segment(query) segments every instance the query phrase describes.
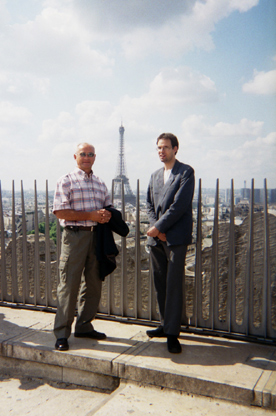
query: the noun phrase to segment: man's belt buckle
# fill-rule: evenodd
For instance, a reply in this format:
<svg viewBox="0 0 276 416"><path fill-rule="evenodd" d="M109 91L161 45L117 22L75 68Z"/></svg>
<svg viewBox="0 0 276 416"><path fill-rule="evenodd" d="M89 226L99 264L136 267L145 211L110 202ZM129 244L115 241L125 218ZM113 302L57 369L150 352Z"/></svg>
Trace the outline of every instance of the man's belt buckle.
<svg viewBox="0 0 276 416"><path fill-rule="evenodd" d="M79 227L77 226L66 226L66 228L71 230L72 231L76 232L79 231Z"/></svg>

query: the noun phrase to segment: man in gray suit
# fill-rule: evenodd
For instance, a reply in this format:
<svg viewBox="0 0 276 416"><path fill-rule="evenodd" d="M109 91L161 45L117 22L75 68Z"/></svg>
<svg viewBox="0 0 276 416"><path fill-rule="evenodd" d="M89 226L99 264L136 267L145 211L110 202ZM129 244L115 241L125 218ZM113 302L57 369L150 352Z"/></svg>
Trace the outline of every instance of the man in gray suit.
<svg viewBox="0 0 276 416"><path fill-rule="evenodd" d="M167 346L170 353L180 353L182 349L178 339L181 326L183 299L182 285L187 247L192 242L192 202L194 190L194 171L192 167L177 161L176 156L179 146L177 137L170 133L163 133L157 139L157 148L160 160L164 163L163 167L152 174L147 193L147 207L150 223L150 227L147 233L154 281L161 320L161 325L156 329L147 331L148 337L167 337Z"/></svg>

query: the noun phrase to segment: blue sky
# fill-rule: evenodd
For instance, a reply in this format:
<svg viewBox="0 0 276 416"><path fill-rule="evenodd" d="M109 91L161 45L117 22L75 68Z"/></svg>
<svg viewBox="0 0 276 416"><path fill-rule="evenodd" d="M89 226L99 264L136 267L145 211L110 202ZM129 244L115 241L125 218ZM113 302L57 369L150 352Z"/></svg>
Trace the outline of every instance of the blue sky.
<svg viewBox="0 0 276 416"><path fill-rule="evenodd" d="M161 167L155 144L157 136L164 131L176 134L180 143L178 159L195 167L196 179L202 178L202 186L214 188L218 177L222 188L229 187L232 177L237 189L254 179L256 187L263 187L263 178L267 178L269 188L276 188L276 111L276 0L55 0L0 0L0 177L3 189L10 189L12 178L18 190L22 178L25 189L32 188L35 178L39 189L44 189L47 178L50 189L54 189L57 179L75 167L73 156L77 142L88 141L95 146L97 156L93 171L109 186L117 170L119 143L119 127L122 121L125 128L125 158L127 173L133 190L139 178L141 189L146 189L151 172Z"/></svg>

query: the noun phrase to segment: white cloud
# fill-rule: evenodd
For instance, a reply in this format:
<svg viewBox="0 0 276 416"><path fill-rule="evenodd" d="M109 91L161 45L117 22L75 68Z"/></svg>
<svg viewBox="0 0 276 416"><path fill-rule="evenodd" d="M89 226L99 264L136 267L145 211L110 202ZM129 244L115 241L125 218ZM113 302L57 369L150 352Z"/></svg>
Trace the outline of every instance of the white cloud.
<svg viewBox="0 0 276 416"><path fill-rule="evenodd" d="M170 20L174 17L187 13L191 10L196 0L191 0L188 2L183 2L183 0L174 0L173 7L171 3L166 0L151 1L145 0L133 0L129 1L121 0L114 0L109 2L93 0L79 2L74 4L74 9L90 27L92 22L93 28L106 36L107 35L127 33L138 27L153 27L157 28L163 25L166 21Z"/></svg>
<svg viewBox="0 0 276 416"><path fill-rule="evenodd" d="M65 112L61 112L56 120L50 119L44 120L42 126L42 133L39 135L38 140L40 142L47 142L49 145L58 143L62 141L66 141L70 142L76 138L76 133L75 122L74 118L70 114Z"/></svg>
<svg viewBox="0 0 276 416"><path fill-rule="evenodd" d="M173 112L175 108L188 104L197 104L214 102L218 100L218 93L215 84L210 78L205 75L186 67L181 67L177 68L167 68L158 73L149 85L149 91L138 98L132 98L128 96L124 96L121 101L120 106L124 115L129 116L130 112L134 113L138 116L146 115L149 109L154 112L164 111L169 112Z"/></svg>
<svg viewBox="0 0 276 416"><path fill-rule="evenodd" d="M259 121L253 121L245 119L242 119L239 123L233 124L222 122L217 123L216 125L210 128L210 132L212 136L229 138L229 136L242 137L255 136L261 133L263 126L263 122Z"/></svg>
<svg viewBox="0 0 276 416"><path fill-rule="evenodd" d="M179 105L185 103L197 102L198 103L216 101L218 97L217 91L214 82L208 77L198 72L185 67L177 68L176 69L170 68L164 70L157 75L150 85L150 90L148 96L149 100L153 104L155 103L162 106Z"/></svg>
<svg viewBox="0 0 276 416"><path fill-rule="evenodd" d="M9 14L6 8L6 1L4 0L0 0L0 31L3 30L8 21L9 17Z"/></svg>
<svg viewBox="0 0 276 416"><path fill-rule="evenodd" d="M2 98L8 99L21 98L25 98L30 96L36 93L43 96L47 95L50 86L50 82L49 78L44 77L37 77L33 75L26 73L21 73L10 71L0 71L0 93Z"/></svg>
<svg viewBox="0 0 276 416"><path fill-rule="evenodd" d="M109 3L96 0L77 2L70 0L49 0L42 3L43 7L40 13L32 20L27 20L21 23L7 25L3 28L0 49L0 57L3 69L9 69L39 74L43 77L55 74L59 74L77 71L82 74L98 76L111 76L114 65L114 57L119 57L118 50L122 50L126 57L146 57L157 54L165 57L178 56L195 48L209 50L214 47L212 37L216 23L230 15L235 9L243 13L258 4L258 0L225 0L218 2L214 0L193 0L188 3L181 0L174 0L174 7L166 0L159 0L157 11L155 2L136 0L129 2L122 0L113 0Z"/></svg>
<svg viewBox="0 0 276 416"><path fill-rule="evenodd" d="M118 115L114 116L116 114L116 110L108 101L92 101L86 100L76 105L75 109L72 113L66 112L61 112L56 118L44 120L42 124L42 131L38 138L39 142L54 146L59 146L61 142L76 143L83 141L98 141L100 146L102 140L108 139L116 130L120 119ZM106 146L106 142L103 146Z"/></svg>
<svg viewBox="0 0 276 416"><path fill-rule="evenodd" d="M32 118L32 114L31 113L27 108L20 106L15 106L11 103L6 101L1 101L0 104L0 121L1 125L12 127L16 125L20 125L29 124Z"/></svg>
<svg viewBox="0 0 276 416"><path fill-rule="evenodd" d="M86 100L76 105L76 113L79 118L79 125L84 129L87 125L89 129L90 128L96 125L102 125L106 123L111 114L113 110L113 106L107 101L98 101Z"/></svg>
<svg viewBox="0 0 276 416"><path fill-rule="evenodd" d="M178 56L186 52L197 48L209 51L214 48L213 40L211 35L215 28L216 23L225 18L235 11L244 12L257 5L259 0L225 0L221 1L213 0L200 1L198 0L192 3L192 8L178 13L178 17L168 14L168 18L159 26L140 24L134 26L133 30L129 30L122 38L122 45L125 55L130 58L137 58L146 55L158 54L167 57Z"/></svg>
<svg viewBox="0 0 276 416"><path fill-rule="evenodd" d="M276 147L276 132L273 132L264 137L259 136L253 140L248 140L240 146L232 150L229 156L230 156L228 164L228 170L232 169L233 175L241 177L243 176L248 180L254 178L261 182L264 178L268 178L268 185L272 185L275 181L276 177L275 167ZM238 176L236 172L240 172Z"/></svg>
<svg viewBox="0 0 276 416"><path fill-rule="evenodd" d="M210 186L215 187L216 178L220 178L222 186L226 187L230 185L230 179L234 178L241 187L244 180L256 179L257 186L261 186L261 182L266 177L273 188L276 178L275 162L276 154L276 133L272 132L264 136L262 134L263 123L261 122L243 119L238 123L233 124L219 122L213 125L206 123L204 117L194 115L185 119L182 124L183 146L180 139L179 158L188 162L195 168L197 178L203 178L203 186Z"/></svg>
<svg viewBox="0 0 276 416"><path fill-rule="evenodd" d="M93 41L92 33L84 28L82 23L73 12L72 8L65 8L60 10L48 7L42 10L40 14L36 16L34 20L30 20L25 23L11 25L5 28L2 35L0 50L0 56L2 64L2 68L35 73L38 71L42 74L55 74L64 72L64 67L69 72L78 69L80 73L88 75L96 74L99 76L106 75L110 75L113 64L113 61L108 54L92 48L91 44ZM13 53L9 53L12 49Z"/></svg>
<svg viewBox="0 0 276 416"><path fill-rule="evenodd" d="M246 12L258 4L258 0L207 0L203 2L199 0L191 0L187 2L180 0L174 0L173 6L166 0L158 0L158 8L155 1L132 0L128 2L124 0L113 0L109 2L94 0L79 2L71 0L50 0L44 2L44 8L36 18L24 25L16 25L11 28L19 42L19 47L24 46L25 56L32 55L32 51L37 51L36 66L40 61L47 70L58 70L61 62L67 63L74 67L79 64L86 63L85 68L99 75L103 72L109 73L113 66L112 55L116 54L117 48L121 49L127 58L147 57L156 54L167 57L178 56L195 48L209 50L214 47L212 36L217 23L235 11ZM49 54L52 59L47 61ZM108 52L102 53L105 48Z"/></svg>
<svg viewBox="0 0 276 416"><path fill-rule="evenodd" d="M255 70L254 74L253 79L243 85L243 89L242 87L243 92L252 94L261 95L265 95L276 94L276 70L273 70L266 72L263 71L259 72Z"/></svg>
<svg viewBox="0 0 276 416"><path fill-rule="evenodd" d="M182 124L182 128L184 135L188 135L189 138L199 139L201 137L207 138L213 140L219 139L228 141L230 137L239 139L250 137L255 137L260 134L261 134L263 126L263 122L259 121L254 121L246 119L242 119L239 123L233 123L219 122L214 125L206 124L202 116L195 115L191 115L184 120Z"/></svg>

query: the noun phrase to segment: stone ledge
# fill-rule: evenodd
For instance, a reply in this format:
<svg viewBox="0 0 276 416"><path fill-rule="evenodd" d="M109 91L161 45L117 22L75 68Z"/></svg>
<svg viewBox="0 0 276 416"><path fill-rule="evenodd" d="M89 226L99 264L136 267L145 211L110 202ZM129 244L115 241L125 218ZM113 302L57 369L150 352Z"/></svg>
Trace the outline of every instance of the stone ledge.
<svg viewBox="0 0 276 416"><path fill-rule="evenodd" d="M22 376L27 376L77 385L107 391L114 391L119 385L121 380L128 382L136 382L146 385L171 389L187 393L226 400L245 405L253 405L272 409L276 409L276 373L272 371L264 371L254 389L240 387L227 383L221 383L202 378L197 374L192 375L183 373L168 372L158 368L132 364L132 357L127 354L120 355L114 360L109 360L77 356L64 352L50 351L46 348L40 348L21 345L17 342L13 344L9 341L2 343L2 354L0 358L0 368L3 374ZM148 347L142 343L134 347L136 356Z"/></svg>
<svg viewBox="0 0 276 416"><path fill-rule="evenodd" d="M72 384L99 390L112 392L119 386L120 382L119 378L101 374L93 373L93 372L64 367L21 359L0 356L0 369L2 374L13 376L25 376L38 378L51 381L62 382L68 384Z"/></svg>
<svg viewBox="0 0 276 416"><path fill-rule="evenodd" d="M180 341L183 347L183 354L171 354L167 351L166 340L162 339L149 340L145 333L147 328L135 325L103 320L95 322L95 325L108 335L106 340L100 341L71 337L69 351L59 352L54 349L55 339L52 330L52 316L37 311L17 310L1 307L2 316L0 336L0 368L3 373L10 373L71 384L77 384L90 388L101 388L107 391L115 390L121 380L128 383L135 382L145 386L161 388L218 399L223 399L248 406L253 405L276 410L276 350L275 346L263 346L259 344L188 334L181 334Z"/></svg>

